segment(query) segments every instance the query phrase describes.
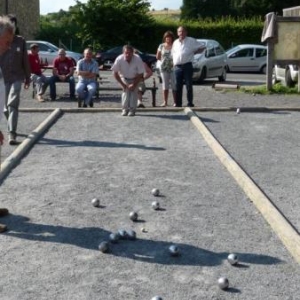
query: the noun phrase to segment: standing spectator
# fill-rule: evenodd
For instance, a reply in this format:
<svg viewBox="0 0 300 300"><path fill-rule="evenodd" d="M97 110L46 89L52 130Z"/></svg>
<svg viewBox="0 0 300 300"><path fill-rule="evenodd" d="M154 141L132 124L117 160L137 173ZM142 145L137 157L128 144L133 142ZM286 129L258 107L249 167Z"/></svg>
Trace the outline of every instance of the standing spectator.
<svg viewBox="0 0 300 300"><path fill-rule="evenodd" d="M83 108L88 106L93 107L93 97L95 94L98 86L97 81L97 77L99 74L99 67L97 61L92 58L93 54L91 48L86 48L84 51L84 58L78 61L76 68L76 72L79 78L78 82L76 86L76 91L78 95L78 107L81 107L81 103L83 100Z"/></svg>
<svg viewBox="0 0 300 300"><path fill-rule="evenodd" d="M0 16L0 59L2 55L2 54L9 49L11 43L12 43L14 36L14 32L15 28L14 23L10 22L9 18ZM4 80L2 72L0 66L0 118L1 120L3 110L5 105L6 94ZM7 215L9 213L8 209L4 208L0 208L0 217ZM7 230L7 226L4 224L0 224L0 233L1 233ZM3 143L4 137L1 131L0 132L0 147L1 147Z"/></svg>
<svg viewBox="0 0 300 300"><path fill-rule="evenodd" d="M181 26L177 29L178 40L177 38L173 44L172 49L173 63L175 67L176 89L176 107L182 107L182 102L183 82L185 82L187 93L187 107L194 107L193 100L193 81L192 83L193 69L192 62L195 53L201 53L206 48L195 39L187 36L187 31L185 27Z"/></svg>
<svg viewBox="0 0 300 300"><path fill-rule="evenodd" d="M69 86L70 98L73 99L75 98L75 80L73 75L74 73L74 65L72 59L66 56L66 53L64 49L59 49L58 53L58 57L54 59L53 66L53 75L50 79L50 97L53 102L56 98L56 82L65 82L69 83Z"/></svg>
<svg viewBox="0 0 300 300"><path fill-rule="evenodd" d="M167 106L168 104L169 87L171 86L172 91L173 95L174 106L176 106L176 83L174 70L173 65L173 61L171 53L173 43L175 38L173 32L167 30L163 36L163 43L158 46L156 57L161 63L160 68L160 72L162 80L163 97L164 101L161 105L163 107Z"/></svg>
<svg viewBox="0 0 300 300"><path fill-rule="evenodd" d="M115 78L121 86L123 90L122 97L122 116L135 116L136 106L137 108L138 90L138 86L143 77L143 75L145 72L144 64L141 58L136 54L134 54L134 48L128 44L123 47L123 54L119 55L116 59L111 69L112 69Z"/></svg>
<svg viewBox="0 0 300 300"><path fill-rule="evenodd" d="M42 71L42 67L46 65L41 63L39 56L39 48L37 44L31 44L30 47L30 51L32 51L28 54L31 71L31 81L32 79L34 85L37 92L37 93L36 97L39 102L43 102L45 101L43 97L44 94L49 84L49 78L44 75Z"/></svg>
<svg viewBox="0 0 300 300"><path fill-rule="evenodd" d="M0 61L0 65L4 79L6 92L5 107L4 113L8 121L9 145L16 145L17 143L16 138L17 134L17 130L20 99L20 94L23 83L25 89L28 89L30 84L30 70L25 39L21 36L14 34L13 40L9 50L8 50L1 56ZM17 28L17 18L13 15L8 15L8 17L15 26L15 31Z"/></svg>

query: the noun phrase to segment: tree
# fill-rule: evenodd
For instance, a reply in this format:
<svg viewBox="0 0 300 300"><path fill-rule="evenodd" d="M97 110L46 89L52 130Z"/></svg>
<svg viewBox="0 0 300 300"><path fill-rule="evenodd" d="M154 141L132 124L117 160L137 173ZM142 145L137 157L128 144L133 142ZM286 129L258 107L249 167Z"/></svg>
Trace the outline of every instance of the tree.
<svg viewBox="0 0 300 300"><path fill-rule="evenodd" d="M96 40L97 47L104 48L130 43L139 48L144 49L147 47L151 33L148 28L152 27L154 21L149 13L150 4L148 1L138 0L89 0L87 4L83 4L78 1L76 5L70 8L73 22L80 28L78 35L86 46Z"/></svg>

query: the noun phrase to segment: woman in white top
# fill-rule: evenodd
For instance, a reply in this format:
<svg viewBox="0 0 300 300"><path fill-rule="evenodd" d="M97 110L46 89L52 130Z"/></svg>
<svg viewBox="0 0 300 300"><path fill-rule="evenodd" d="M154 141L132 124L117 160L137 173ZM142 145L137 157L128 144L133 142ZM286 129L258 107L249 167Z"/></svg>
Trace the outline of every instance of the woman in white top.
<svg viewBox="0 0 300 300"><path fill-rule="evenodd" d="M175 75L173 65L173 61L171 53L173 42L175 38L173 33L171 31L167 31L163 36L163 43L159 45L157 51L156 58L161 61L160 72L162 80L163 98L164 102L160 106L164 107L168 105L168 101L169 87L171 86L172 91L173 95L174 105L176 105L176 88Z"/></svg>

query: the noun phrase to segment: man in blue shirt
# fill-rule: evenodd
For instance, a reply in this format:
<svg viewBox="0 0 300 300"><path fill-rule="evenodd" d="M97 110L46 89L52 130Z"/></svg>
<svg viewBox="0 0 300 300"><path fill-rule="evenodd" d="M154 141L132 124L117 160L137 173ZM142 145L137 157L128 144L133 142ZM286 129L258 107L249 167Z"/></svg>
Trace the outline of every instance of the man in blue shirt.
<svg viewBox="0 0 300 300"><path fill-rule="evenodd" d="M83 102L83 108L88 106L93 107L93 96L95 95L97 88L97 77L99 73L99 67L97 62L91 57L93 56L92 51L89 47L84 50L84 58L78 61L76 68L76 72L78 76L78 82L76 86L76 91L78 95L78 107L81 107L81 103Z"/></svg>

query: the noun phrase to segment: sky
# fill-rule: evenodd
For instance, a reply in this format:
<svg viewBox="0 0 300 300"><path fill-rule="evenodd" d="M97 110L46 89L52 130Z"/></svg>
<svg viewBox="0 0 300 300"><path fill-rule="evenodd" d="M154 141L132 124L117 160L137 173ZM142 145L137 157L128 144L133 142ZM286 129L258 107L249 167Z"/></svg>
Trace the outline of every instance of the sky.
<svg viewBox="0 0 300 300"><path fill-rule="evenodd" d="M75 5L77 1L73 0L40 0L40 14L44 15L48 13L54 12L58 12L61 8L62 9L67 11L69 7ZM151 9L160 10L165 9L163 8L174 9L179 9L182 4L182 0L150 0L151 5ZM87 3L88 0L80 0L81 3Z"/></svg>

